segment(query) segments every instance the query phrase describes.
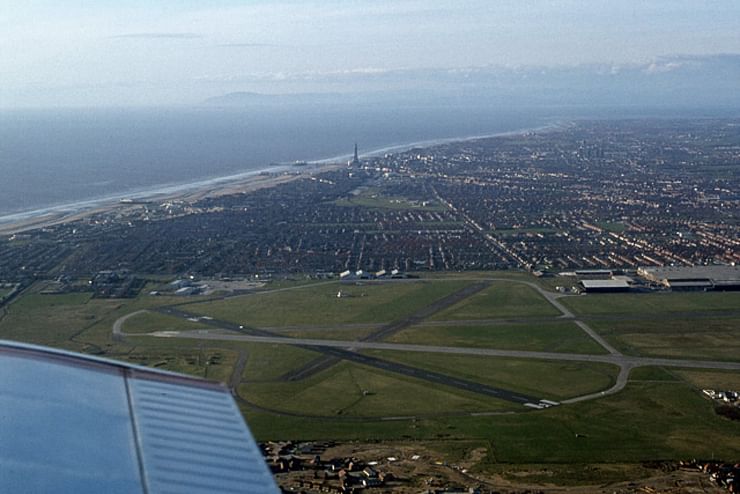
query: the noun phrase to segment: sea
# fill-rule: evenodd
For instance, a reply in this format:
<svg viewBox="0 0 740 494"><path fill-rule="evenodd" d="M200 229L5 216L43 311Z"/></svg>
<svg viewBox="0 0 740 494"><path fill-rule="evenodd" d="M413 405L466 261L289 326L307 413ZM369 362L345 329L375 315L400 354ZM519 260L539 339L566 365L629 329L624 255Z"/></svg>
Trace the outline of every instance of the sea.
<svg viewBox="0 0 740 494"><path fill-rule="evenodd" d="M421 143L430 144L441 140L489 135L541 126L551 117L543 113L475 108L371 108L243 108L171 107L164 108L17 110L0 110L0 222L6 223L57 210L70 211L106 201L175 191L227 177L240 177L297 162L346 160L357 142L361 156L380 151L398 150Z"/></svg>
<svg viewBox="0 0 740 494"><path fill-rule="evenodd" d="M266 171L280 171L296 162L346 162L357 142L361 157L453 140L546 128L572 119L591 118L693 118L709 116L704 109L689 110L666 107L648 108L633 106L608 107L465 105L430 105L367 104L363 105L291 105L224 107L204 105L185 107L148 108L0 109L0 226L53 212L72 212L125 198L140 199L216 184Z"/></svg>

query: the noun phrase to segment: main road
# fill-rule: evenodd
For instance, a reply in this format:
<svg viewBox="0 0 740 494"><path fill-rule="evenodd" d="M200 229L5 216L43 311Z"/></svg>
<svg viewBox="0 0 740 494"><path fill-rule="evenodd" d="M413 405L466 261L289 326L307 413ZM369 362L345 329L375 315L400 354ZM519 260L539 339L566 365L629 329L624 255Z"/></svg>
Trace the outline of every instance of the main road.
<svg viewBox="0 0 740 494"><path fill-rule="evenodd" d="M392 343L372 341L315 339L274 336L257 336L224 332L215 332L204 330L190 330L188 331L159 331L136 335L164 338L183 338L207 340L240 341L256 343L294 345L318 348L333 348L367 350L383 350L413 352L501 357L558 361L571 361L600 363L631 367L652 366L730 370L740 370L740 362L684 359L674 359L606 354L588 354L507 350L489 348Z"/></svg>

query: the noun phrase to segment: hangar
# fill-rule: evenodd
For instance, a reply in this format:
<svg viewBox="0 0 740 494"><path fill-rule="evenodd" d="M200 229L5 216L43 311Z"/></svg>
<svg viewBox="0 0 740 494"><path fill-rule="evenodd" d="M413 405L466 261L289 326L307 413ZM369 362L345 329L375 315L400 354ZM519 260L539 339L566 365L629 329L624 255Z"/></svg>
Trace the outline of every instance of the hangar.
<svg viewBox="0 0 740 494"><path fill-rule="evenodd" d="M724 265L712 265L710 266L701 266L685 267L681 266L661 267L639 267L636 273L647 280L675 290L740 290L740 266Z"/></svg>
<svg viewBox="0 0 740 494"><path fill-rule="evenodd" d="M609 279L611 280L581 280L579 283L587 293L604 293L625 292L630 290L630 284L624 280Z"/></svg>

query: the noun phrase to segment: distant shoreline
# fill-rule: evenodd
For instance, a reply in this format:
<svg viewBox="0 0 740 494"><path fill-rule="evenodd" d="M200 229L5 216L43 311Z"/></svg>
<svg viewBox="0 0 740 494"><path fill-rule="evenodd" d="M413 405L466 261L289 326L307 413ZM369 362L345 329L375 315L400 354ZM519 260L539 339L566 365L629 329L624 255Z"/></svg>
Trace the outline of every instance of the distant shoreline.
<svg viewBox="0 0 740 494"><path fill-rule="evenodd" d="M545 132L555 130L561 127L567 120L557 120L557 121L535 127L529 127L508 131L460 137L452 137L433 139L395 145L386 146L365 152L359 153L360 158L376 157L387 153L400 152L404 152L416 148L427 148L440 145L458 142L464 142L491 138L521 135L532 132ZM322 164L336 162L351 159L353 155L348 153L329 158L307 161L311 164Z"/></svg>
<svg viewBox="0 0 740 494"><path fill-rule="evenodd" d="M353 155L349 153L332 157L306 161L307 167L295 167L291 164L279 164L239 173L211 178L180 184L161 185L149 189L113 194L102 197L14 213L0 216L0 235L8 235L77 220L93 214L109 211L119 207L131 206L142 202L176 200L190 200L215 195L221 195L276 185L289 179L321 172L344 165ZM479 135L433 139L382 147L359 154L361 158L375 157L389 153L403 152L416 148L426 148L450 143L509 136L521 135L531 132L542 132L555 130L563 125L564 120L554 122L539 126Z"/></svg>
<svg viewBox="0 0 740 494"><path fill-rule="evenodd" d="M165 184L150 188L112 194L80 201L49 206L37 209L8 214L0 216L0 229L8 223L12 223L24 221L40 216L59 214L71 214L87 209L93 209L107 204L116 203L129 199L136 201L144 201L168 198L177 194L204 188L223 183L224 184L243 180L257 175L280 172L290 168L287 164L273 166L230 175L211 178L180 184Z"/></svg>

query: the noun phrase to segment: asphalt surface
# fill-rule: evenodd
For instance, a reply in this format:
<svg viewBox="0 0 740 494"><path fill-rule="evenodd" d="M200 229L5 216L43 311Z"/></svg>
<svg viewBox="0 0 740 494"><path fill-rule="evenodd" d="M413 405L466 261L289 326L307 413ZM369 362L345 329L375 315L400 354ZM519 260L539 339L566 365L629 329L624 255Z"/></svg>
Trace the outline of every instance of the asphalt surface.
<svg viewBox="0 0 740 494"><path fill-rule="evenodd" d="M490 282L479 282L465 287L447 296L433 302L406 318L383 326L379 329L361 339L360 341L379 341L389 337L408 327L415 325L434 314L460 302L490 286ZM331 367L340 361L335 355L323 355L301 367L286 374L283 378L287 380L295 380L307 378Z"/></svg>
<svg viewBox="0 0 740 494"><path fill-rule="evenodd" d="M575 317L558 316L532 317L518 317L487 319L423 320L417 323L417 327L450 327L473 326L489 326L547 324L558 323L558 322L580 320L587 323L595 321L635 322L654 321L667 322L690 319L725 318L740 318L740 311L719 310L719 311L685 312L675 312L651 315L604 314ZM382 323L338 323L340 324L312 325L267 326L260 328L274 334L293 332L318 333L328 331L355 331L359 329L380 329L386 325Z"/></svg>
<svg viewBox="0 0 740 494"><path fill-rule="evenodd" d="M480 383L452 377L448 375L421 369L406 365L388 361L336 347L326 347L326 351L340 359L354 362L392 372L443 385L516 403L538 403L540 399L500 388L488 386Z"/></svg>
<svg viewBox="0 0 740 494"><path fill-rule="evenodd" d="M447 375L377 358L348 350L348 348L357 349L395 349L396 345L371 342L317 340L216 333L205 333L201 330L194 331L158 332L148 334L149 336L187 338L202 340L237 341L290 345L321 352L326 360L314 360L315 367L310 368L310 375L322 371L343 360L350 361L398 374L405 375L436 384L440 384L467 391L521 404L530 403L538 403L541 399L512 391L454 377ZM302 375L296 375L293 380L303 379Z"/></svg>
<svg viewBox="0 0 740 494"><path fill-rule="evenodd" d="M220 333L205 333L196 329L195 331L169 331L149 333L147 336L187 338L208 340L239 341L258 343L294 345L313 349L330 348L366 350L380 350L480 356L559 361L570 361L600 363L629 367L653 366L731 370L740 370L740 362L684 359L675 359L605 354L587 354L506 350L472 347L444 346L344 340L332 340L299 338L255 336Z"/></svg>
<svg viewBox="0 0 740 494"><path fill-rule="evenodd" d="M119 341L123 339L124 335L123 330L122 332L123 325L128 319L140 314L148 312L147 310L139 310L125 315L115 321L112 327L112 333L114 341Z"/></svg>

